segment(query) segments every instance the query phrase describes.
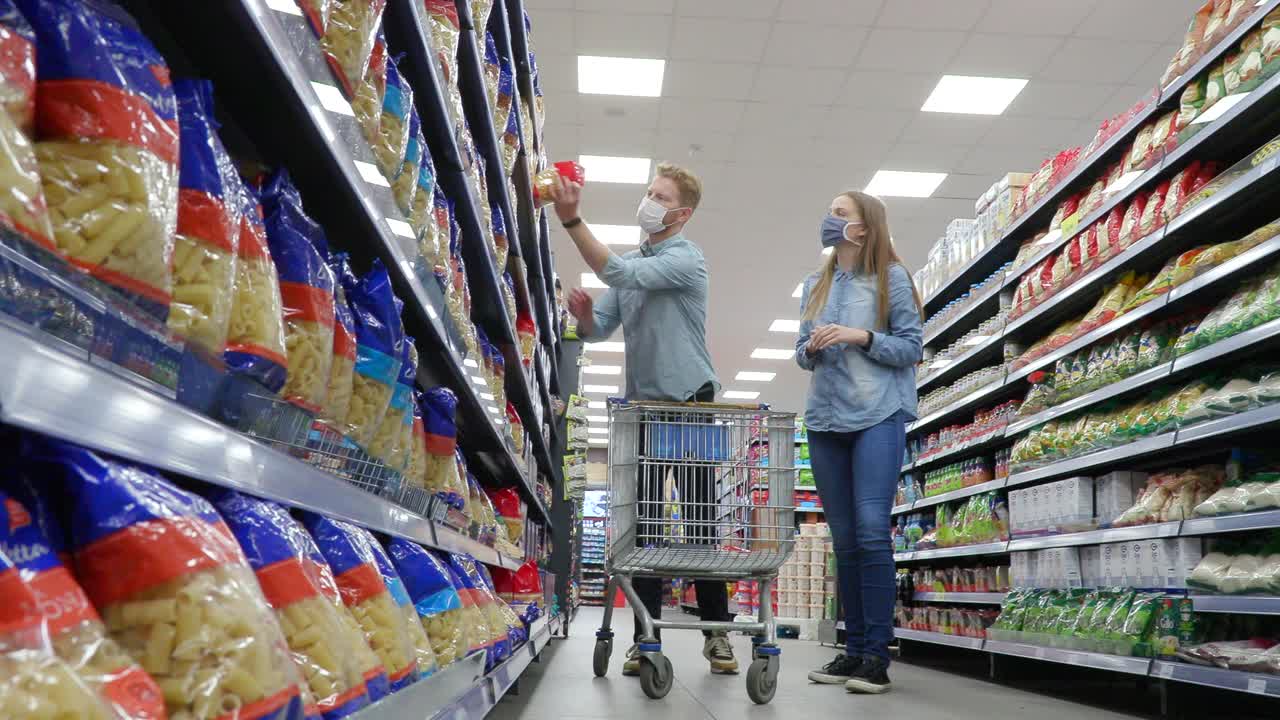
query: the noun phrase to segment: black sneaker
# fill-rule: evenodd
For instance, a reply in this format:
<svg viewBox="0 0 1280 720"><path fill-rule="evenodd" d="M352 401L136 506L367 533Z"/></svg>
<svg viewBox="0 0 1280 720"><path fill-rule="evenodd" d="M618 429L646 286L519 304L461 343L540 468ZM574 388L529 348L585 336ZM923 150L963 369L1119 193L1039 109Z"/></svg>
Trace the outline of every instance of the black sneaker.
<svg viewBox="0 0 1280 720"><path fill-rule="evenodd" d="M862 657L851 657L841 653L835 659L818 670L808 672L808 678L811 682L823 684L843 684L860 668L864 661Z"/></svg>
<svg viewBox="0 0 1280 720"><path fill-rule="evenodd" d="M892 686L887 673L888 662L879 658L863 658L860 664L845 682L846 690L853 693L874 694L881 694L889 691Z"/></svg>

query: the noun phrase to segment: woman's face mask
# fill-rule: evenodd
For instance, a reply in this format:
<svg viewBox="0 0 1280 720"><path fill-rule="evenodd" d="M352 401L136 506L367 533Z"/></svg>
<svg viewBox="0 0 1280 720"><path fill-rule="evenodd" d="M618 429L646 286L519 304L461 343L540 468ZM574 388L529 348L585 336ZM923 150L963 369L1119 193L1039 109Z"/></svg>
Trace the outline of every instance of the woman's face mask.
<svg viewBox="0 0 1280 720"><path fill-rule="evenodd" d="M850 222L841 217L829 214L823 220L820 233L821 244L825 248L832 248L842 242L848 242L860 247L863 243L862 239L856 236L850 237L848 233L849 229L862 227L863 222Z"/></svg>

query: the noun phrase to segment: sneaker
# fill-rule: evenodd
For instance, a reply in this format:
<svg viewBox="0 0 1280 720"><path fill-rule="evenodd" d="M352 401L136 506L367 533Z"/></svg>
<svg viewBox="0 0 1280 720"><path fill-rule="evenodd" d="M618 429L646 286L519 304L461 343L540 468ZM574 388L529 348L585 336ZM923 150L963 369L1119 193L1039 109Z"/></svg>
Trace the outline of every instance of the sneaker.
<svg viewBox="0 0 1280 720"><path fill-rule="evenodd" d="M823 684L844 684L861 666L863 662L862 657L851 657L842 653L837 655L835 659L817 670L809 671L808 678L811 682Z"/></svg>
<svg viewBox="0 0 1280 720"><path fill-rule="evenodd" d="M622 667L622 675L627 676L638 676L640 669L640 660L638 644L633 644L627 653L627 658Z"/></svg>
<svg viewBox="0 0 1280 720"><path fill-rule="evenodd" d="M710 664L710 669L713 674L736 674L739 668L731 645L727 636L722 634L716 634L705 638L703 654Z"/></svg>
<svg viewBox="0 0 1280 720"><path fill-rule="evenodd" d="M888 662L879 658L864 658L859 666L851 675L845 683L846 690L853 693L874 694L881 694L889 691L892 686L887 673Z"/></svg>

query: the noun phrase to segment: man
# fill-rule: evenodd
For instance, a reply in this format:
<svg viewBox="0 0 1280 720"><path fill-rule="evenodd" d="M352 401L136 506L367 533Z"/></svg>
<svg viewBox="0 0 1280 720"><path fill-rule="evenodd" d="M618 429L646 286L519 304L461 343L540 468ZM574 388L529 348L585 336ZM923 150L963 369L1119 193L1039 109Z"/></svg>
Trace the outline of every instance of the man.
<svg viewBox="0 0 1280 720"><path fill-rule="evenodd" d="M556 193L556 213L588 266L609 288L596 304L584 290L574 289L568 299L569 310L578 321L578 335L584 340L604 340L623 326L627 367L626 390L627 399L712 402L719 387L706 344L705 331L709 277L702 251L682 234L700 201L702 190L700 180L684 168L662 162L637 211L637 222L648 238L638 249L620 257L595 238L579 214L582 185L562 179ZM686 536L696 542L714 542L715 481L710 470L648 464L640 470L638 545L655 545L661 541L664 480L672 474L685 510ZM703 621L731 621L725 582L704 580L695 582L700 616ZM714 674L734 674L739 668L727 635L705 631L704 652ZM653 618L661 617L663 580L637 577L632 584ZM622 672L627 675L639 674L638 646L632 645ZM636 620L634 639L640 641L641 625Z"/></svg>

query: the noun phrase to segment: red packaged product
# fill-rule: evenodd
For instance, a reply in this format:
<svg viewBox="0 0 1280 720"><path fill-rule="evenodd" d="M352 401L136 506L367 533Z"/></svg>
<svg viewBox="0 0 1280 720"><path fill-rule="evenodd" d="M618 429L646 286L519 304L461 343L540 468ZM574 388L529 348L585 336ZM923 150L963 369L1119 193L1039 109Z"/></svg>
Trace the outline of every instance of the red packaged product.
<svg viewBox="0 0 1280 720"><path fill-rule="evenodd" d="M1134 241L1139 238L1138 231L1139 222L1151 193L1143 192L1135 195L1125 210L1117 238L1116 249L1121 250L1128 247Z"/></svg>
<svg viewBox="0 0 1280 720"><path fill-rule="evenodd" d="M1170 181L1166 180L1161 182L1151 194L1145 206L1139 222L1137 237L1145 237L1164 226L1164 216L1162 210L1170 189Z"/></svg>

